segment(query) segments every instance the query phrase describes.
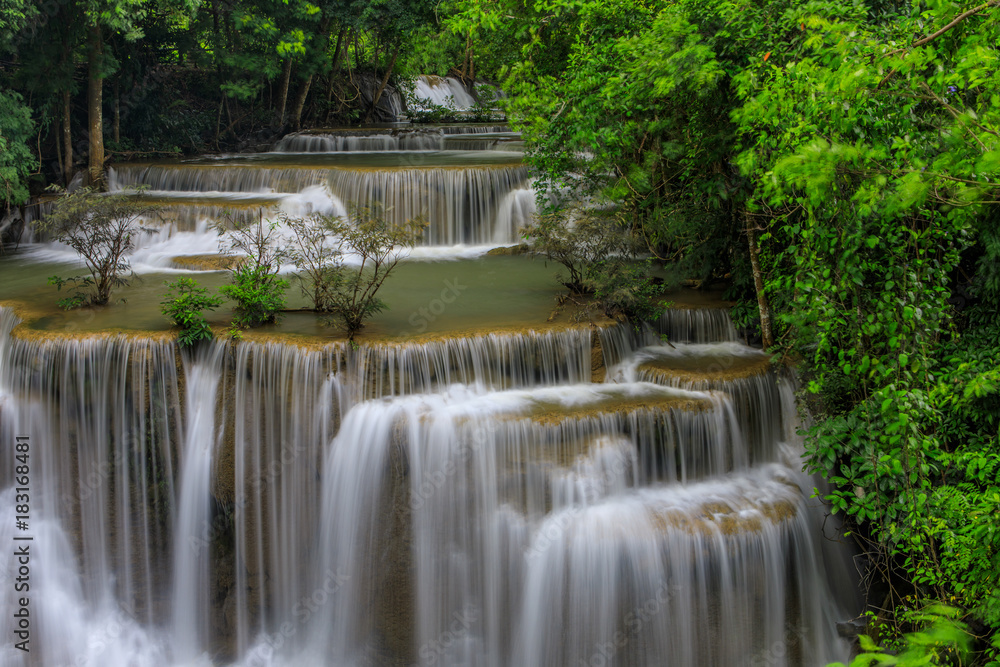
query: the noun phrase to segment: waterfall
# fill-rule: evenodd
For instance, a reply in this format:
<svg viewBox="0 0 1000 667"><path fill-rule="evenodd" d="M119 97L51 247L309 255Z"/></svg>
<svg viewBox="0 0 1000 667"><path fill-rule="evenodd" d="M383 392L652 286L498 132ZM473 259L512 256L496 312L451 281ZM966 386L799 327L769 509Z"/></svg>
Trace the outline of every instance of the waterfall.
<svg viewBox="0 0 1000 667"><path fill-rule="evenodd" d="M242 167L230 166L224 162L218 164L154 165L122 165L108 170L109 191L118 191L139 186L147 187L151 196L162 195L167 192L191 192L203 193L202 197L222 196L229 193L288 193L297 192L306 187L324 184L328 176L328 170L320 166Z"/></svg>
<svg viewBox="0 0 1000 667"><path fill-rule="evenodd" d="M679 488L645 489L553 515L539 532L537 554L529 563L514 665L659 665L664 655L677 665L807 664L820 666L838 657L831 610L815 600L825 578L817 563L817 545L806 516L800 491L782 466L769 466L736 477Z"/></svg>
<svg viewBox="0 0 1000 667"><path fill-rule="evenodd" d="M227 507L229 519L219 527L219 534L232 534L234 541L232 565L235 583L225 602L235 610L235 653L242 656L252 652L264 638L279 632L283 623L291 620L298 601L308 598L314 589L311 565L317 557L315 542L302 538L319 530L319 502L322 492L317 475L325 451L336 432L343 406L349 401L336 372L343 362L340 347L316 351L272 344L244 344L237 349L232 368L239 369L227 390L225 425L233 444L220 468L217 497Z"/></svg>
<svg viewBox="0 0 1000 667"><path fill-rule="evenodd" d="M430 168L377 171L336 170L330 173L330 189L339 199L366 206L379 201L393 219L399 222L420 216L430 223L423 236L422 245L449 246L459 244L481 244L494 242L506 194L524 186L528 177L527 170L521 167L454 169ZM508 222L504 243L513 243L518 240Z"/></svg>
<svg viewBox="0 0 1000 667"><path fill-rule="evenodd" d="M442 334L432 339L324 344L275 331L254 340L215 340L184 351L167 334L62 334L37 329L0 304L0 442L31 438L32 654L14 648L14 616L1 619L0 662L13 667L143 667L540 666L817 667L849 657L834 624L856 613L849 562L803 468L794 375L764 352L741 343L724 302L685 292L660 318L642 325L549 324L508 333ZM114 165L108 183L114 193L141 187L161 209L138 238L131 265L144 272L171 266L174 255L215 253L214 222L318 213L347 216L349 204L381 206L393 222L421 216L428 224L416 255L459 258L518 241L535 214L536 196L517 134L501 124L306 130L280 139L272 152ZM16 538L14 460L0 458L0 541ZM424 101L471 106L473 100L458 80L423 77L415 84ZM484 272L517 271L519 257L474 259ZM377 113L385 119L401 111L399 93L387 89ZM33 257L64 262L68 252L53 245L33 248ZM18 606L11 586L0 592L5 610ZM16 567L9 548L0 555L0 573ZM379 81L365 74L359 88L370 96Z"/></svg>
<svg viewBox="0 0 1000 667"><path fill-rule="evenodd" d="M38 486L36 632L47 664L139 665L233 664L655 665L767 664L816 667L846 657L834 623L845 615L830 582L847 589L845 565L819 533L820 509L807 500L814 483L801 472L790 381L762 353L729 340L665 344L607 328L598 339L586 328L544 333L499 334L396 345L303 347L277 342L210 343L193 353L175 351L171 343L118 336L38 337L23 329L10 309L0 308L0 428L5 439L24 432L40 443L34 484ZM731 337L718 314L678 313L670 325L692 338ZM603 383L592 383L592 369L601 349L612 360ZM9 511L11 463L0 462L4 518ZM29 665L4 646L11 665ZM4 521L0 537L9 537L13 521Z"/></svg>
<svg viewBox="0 0 1000 667"><path fill-rule="evenodd" d="M453 77L440 77L428 75L420 75L414 85L414 97L428 105L442 106L458 110L472 108L475 104L475 100L460 81Z"/></svg>
<svg viewBox="0 0 1000 667"><path fill-rule="evenodd" d="M301 131L281 138L270 152L209 156L192 159L120 164L108 168L108 189L116 194L141 189L146 202L158 208L146 224L158 230L154 262L133 262L141 270L171 266L171 250L178 249L175 255L215 253L218 247L199 230L254 220L262 216L274 220L281 214L298 217L315 214L346 216L352 206L380 206L391 222L400 223L413 218L423 219L428 225L418 244L442 249L435 256L461 256L469 247L487 249L489 245L510 245L519 242L521 230L530 223L535 213L534 192L527 168L523 163L521 137L506 125L485 123L382 127ZM63 259L56 247L48 255L53 259ZM139 252L148 249L152 242L140 244Z"/></svg>
<svg viewBox="0 0 1000 667"><path fill-rule="evenodd" d="M418 129L398 129L378 132L370 131L306 132L289 134L276 143L274 151L284 153L372 152L385 151L496 150L508 150L506 144L516 144L509 150L521 150L520 134L507 131L506 126L440 127L431 126ZM467 131L462 133L454 133L459 129Z"/></svg>
<svg viewBox="0 0 1000 667"><path fill-rule="evenodd" d="M419 217L430 223L419 243L428 246L511 244L519 240L518 232L534 213L533 192L528 185L528 172L524 166L503 164L457 168L426 165L417 156L398 167L373 169L331 168L325 165L267 167L229 164L151 165L122 166L109 170L109 185L115 192L145 185L150 202L163 206L162 219L175 221L181 229L190 230L206 217L217 218L223 211L252 219L257 211L283 210L292 215L319 213L346 214L346 202L362 206L381 205L391 221L400 222Z"/></svg>
<svg viewBox="0 0 1000 667"><path fill-rule="evenodd" d="M172 516L175 500L176 443L182 431L179 382L172 343L119 336L98 336L81 340L12 335L18 319L10 309L0 308L0 439L13 443L16 435L29 435L32 445L30 457L32 578L30 594L34 617L31 661L7 643L14 635L5 631L0 656L10 665L154 665L166 662L166 651L156 629L162 618L159 601L170 586ZM14 458L0 460L0 495L13 492ZM11 545L7 512L13 506L1 501L5 523L0 532ZM13 595L13 587L5 586L1 596ZM5 573L12 561L0 560Z"/></svg>
<svg viewBox="0 0 1000 667"><path fill-rule="evenodd" d="M564 331L542 333L504 334L493 333L474 337L453 338L417 344L364 346L349 358L345 373L354 389L354 402L381 397L441 391L454 384L478 384L495 389L519 388L587 382L591 379L592 336L590 329L572 329Z"/></svg>
<svg viewBox="0 0 1000 667"><path fill-rule="evenodd" d="M209 576L210 562L209 544L201 538L201 528L209 524L212 498L211 493L215 454L218 447L218 425L215 417L218 388L221 376L221 363L225 346L217 341L202 347L195 357L184 355L184 373L186 380L185 416L186 422L181 452L179 497L174 544L173 626L176 639L176 658L188 662L197 656L209 637L209 620L208 598L203 593L210 588Z"/></svg>
<svg viewBox="0 0 1000 667"><path fill-rule="evenodd" d="M499 211L492 241L499 245L510 243L512 239L518 239L519 232L530 224L536 211L535 191L531 188L519 188L506 194L499 205Z"/></svg>
<svg viewBox="0 0 1000 667"><path fill-rule="evenodd" d="M274 150L278 152L329 152L358 151L443 150L443 131L429 128L417 130L402 130L378 133L343 132L338 134L330 133L295 133L282 138L275 146Z"/></svg>

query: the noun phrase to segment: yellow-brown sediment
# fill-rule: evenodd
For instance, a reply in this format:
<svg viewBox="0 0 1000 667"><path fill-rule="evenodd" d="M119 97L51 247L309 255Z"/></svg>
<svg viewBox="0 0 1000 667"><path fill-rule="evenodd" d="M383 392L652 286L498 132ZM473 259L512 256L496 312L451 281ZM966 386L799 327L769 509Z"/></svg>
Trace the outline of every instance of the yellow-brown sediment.
<svg viewBox="0 0 1000 667"><path fill-rule="evenodd" d="M592 337L591 356L591 381L595 383L604 383L607 373L604 355L599 334Z"/></svg>
<svg viewBox="0 0 1000 667"><path fill-rule="evenodd" d="M709 535L718 532L727 535L750 532L758 532L763 529L766 520L773 524L779 524L797 516L797 508L793 502L785 500L749 504L745 506L734 506L719 502L704 504L695 509L659 508L649 508L648 519L659 532L682 531L691 534ZM752 514L739 516L747 510L756 510Z"/></svg>
<svg viewBox="0 0 1000 667"><path fill-rule="evenodd" d="M711 406L711 402L707 399L671 396L646 396L621 397L612 396L581 406L567 406L555 403L536 402L536 406L527 416L535 422L545 425L554 425L569 420L576 420L608 414L625 415L644 410L658 412L670 410L689 411L701 411Z"/></svg>
<svg viewBox="0 0 1000 667"><path fill-rule="evenodd" d="M526 244L517 244L519 245L497 247L490 250L486 253L489 256L516 256L531 253L533 248Z"/></svg>
<svg viewBox="0 0 1000 667"><path fill-rule="evenodd" d="M176 337L175 332L168 330L164 331L132 330L113 328L97 329L71 333L60 332L33 328L32 324L41 318L52 315L52 311L35 309L21 301L0 301L0 307L11 309L21 321L11 332L12 337L20 340L38 343L47 343L71 340L102 339L116 338L130 341L141 340L147 340L153 342L162 342L171 340Z"/></svg>
<svg viewBox="0 0 1000 667"><path fill-rule="evenodd" d="M361 333L354 338L358 345L401 347L471 338L484 338L490 335L532 336L590 328L595 331L614 324L611 320L594 323L584 323L569 321L540 323L536 325L513 325L497 327L471 327L444 332L436 332L402 338L383 333ZM34 328L35 324L43 318L59 314L59 310L38 308L22 301L0 300L0 307L11 308L21 321L12 332L13 337L24 340L44 342L98 338L121 338L130 340L168 341L176 339L176 329L152 330L138 330L108 327L70 333ZM251 342L284 344L312 350L326 350L335 346L343 346L348 342L346 336L332 327L329 336L325 336L257 329L248 329L240 331L240 338ZM217 325L212 327L213 334L220 339L229 338L229 328Z"/></svg>
<svg viewBox="0 0 1000 667"><path fill-rule="evenodd" d="M772 364L770 355L741 357L727 357L725 361L710 357L694 357L683 360L669 356L648 360L639 365L638 370L648 380L669 384L671 380L685 382L714 381L728 381L747 378L765 374L770 371ZM689 366L697 366L696 369Z"/></svg>
<svg viewBox="0 0 1000 667"><path fill-rule="evenodd" d="M204 271L215 271L228 270L236 267L243 263L246 258L242 257L220 254L205 254L201 255L175 256L170 259L175 268Z"/></svg>

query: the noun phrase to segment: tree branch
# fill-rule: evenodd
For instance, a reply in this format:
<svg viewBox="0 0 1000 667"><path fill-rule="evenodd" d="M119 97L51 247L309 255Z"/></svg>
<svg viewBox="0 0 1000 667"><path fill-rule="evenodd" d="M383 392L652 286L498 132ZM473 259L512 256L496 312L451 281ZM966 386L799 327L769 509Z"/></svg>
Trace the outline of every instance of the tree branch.
<svg viewBox="0 0 1000 667"><path fill-rule="evenodd" d="M959 15L939 30L925 37L918 40L908 47L904 47L887 54L889 56L895 55L911 48L916 48L924 45L948 32L967 19L976 14L986 9L994 7L1000 6L1000 0L990 0Z"/></svg>
<svg viewBox="0 0 1000 667"><path fill-rule="evenodd" d="M1000 0L991 0L960 15L936 32L914 43L911 48L919 47L946 33L971 16L991 7L995 7L1000 6Z"/></svg>

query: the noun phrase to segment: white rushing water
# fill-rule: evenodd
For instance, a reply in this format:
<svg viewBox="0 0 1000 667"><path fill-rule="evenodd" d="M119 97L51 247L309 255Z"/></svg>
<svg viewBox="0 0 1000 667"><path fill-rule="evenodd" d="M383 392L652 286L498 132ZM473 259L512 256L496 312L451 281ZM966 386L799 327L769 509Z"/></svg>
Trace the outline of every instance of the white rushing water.
<svg viewBox="0 0 1000 667"><path fill-rule="evenodd" d="M186 379L185 414L187 418L180 458L179 500L174 538L173 628L176 658L183 661L194 660L208 643L209 629L207 624L209 599L203 593L209 589L210 563L210 544L201 539L201 528L209 523L211 507L211 491L215 457L221 433L215 416L218 388L222 373L221 366L225 349L224 343L216 341L200 348L193 359L190 355L184 355L184 375Z"/></svg>
<svg viewBox="0 0 1000 667"><path fill-rule="evenodd" d="M460 81L453 77L440 77L425 75L420 75L417 79L414 86L414 97L428 104L447 107L458 110L472 108L475 104L475 100Z"/></svg>
<svg viewBox="0 0 1000 667"><path fill-rule="evenodd" d="M825 509L810 497L814 481L802 473L792 377L762 352L741 344L726 309L672 309L651 326L458 336L418 343L306 347L288 342L216 342L182 353L173 342L118 334L65 337L25 332L12 311L0 306L0 442L30 434L32 445L31 655L14 647L18 620L8 613L0 623L0 663L14 667L146 667L539 666L816 667L849 657L834 624L855 614L843 548L822 531ZM171 270L173 256L217 253L220 237L213 225L228 214L249 219L318 213L346 216L349 203L384 205L396 221L422 215L430 225L409 259L468 258L516 241L535 213L535 191L520 158L488 148L506 127L446 126L425 132L305 133L288 137L270 154L115 167L109 178L115 190L146 184L163 209L129 257L137 272ZM0 539L9 546L15 535L15 461L0 459ZM4 547L0 565L3 609L15 609L14 552ZM41 242L25 254L41 261L74 261L69 248ZM443 99L454 83L425 79L427 100Z"/></svg>
<svg viewBox="0 0 1000 667"><path fill-rule="evenodd" d="M279 344L212 345L178 359L168 345L114 337L29 343L10 333L17 318L6 309L0 312L0 406L4 437L23 431L49 443L34 473L43 499L36 524L38 613L33 632L49 664L88 665L587 665L708 665L819 665L845 657L833 623L847 614L834 590L849 588L808 495L813 483L798 470L791 386L765 365L754 371L762 383L743 386L717 375L701 390L672 386L669 376L633 377L650 358L682 357L689 377L701 360L757 360L761 353L727 341L644 348L623 359L602 384L590 382L592 336L587 330L541 335L498 335L414 345L310 350ZM710 335L719 324L705 314L682 310L660 326ZM30 665L8 642L3 648L6 664Z"/></svg>
<svg viewBox="0 0 1000 667"><path fill-rule="evenodd" d="M110 181L117 192L137 187L149 187L145 194L161 209L149 223L160 230L153 236L161 245L180 235L187 255L212 252L197 231L229 216L253 221L260 213L273 220L279 213L294 217L316 213L346 217L353 206L378 206L392 222L420 219L428 224L418 242L420 247L448 248L493 244L511 245L520 241L519 231L529 223L535 211L534 196L526 168L520 164L472 165L459 168L417 157L390 168L301 166L259 166L251 164L134 166L123 166L113 171ZM58 258L50 252L46 259Z"/></svg>

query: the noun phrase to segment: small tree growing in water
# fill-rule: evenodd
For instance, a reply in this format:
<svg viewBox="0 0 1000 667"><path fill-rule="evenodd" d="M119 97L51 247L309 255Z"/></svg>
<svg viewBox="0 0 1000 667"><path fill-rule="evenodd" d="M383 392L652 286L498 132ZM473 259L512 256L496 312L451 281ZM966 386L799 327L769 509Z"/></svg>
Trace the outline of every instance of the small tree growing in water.
<svg viewBox="0 0 1000 667"><path fill-rule="evenodd" d="M321 313L332 312L334 303L334 295L343 280L342 221L339 217L316 214L302 218L283 216L279 220L293 231L291 243L284 251L300 271L297 277L303 294L312 302L314 310Z"/></svg>
<svg viewBox="0 0 1000 667"><path fill-rule="evenodd" d="M656 302L662 290L654 281L650 273L649 262L636 258L641 248L634 234L618 219L614 210L574 208L565 209L539 216L536 223L525 230L524 235L532 241L533 247L548 258L562 265L568 272L557 277L574 296L593 295L607 317L647 320L658 316L661 309Z"/></svg>
<svg viewBox="0 0 1000 667"><path fill-rule="evenodd" d="M349 247L361 260L358 266L345 266L342 270L342 279L333 293L333 303L332 310L340 320L350 341L362 327L365 321L384 309L386 304L376 295L384 282L418 239L425 225L422 220L409 220L400 225L395 225L386 219L383 211L376 207L359 207L354 209L351 223L341 220L336 228L343 244Z"/></svg>
<svg viewBox="0 0 1000 667"><path fill-rule="evenodd" d="M72 286L74 290L70 297L59 301L59 305L67 309L88 305L106 305L110 300L113 289L128 285L131 268L126 254L135 248L136 236L142 231L141 220L157 211L155 206L148 203L140 192L129 193L99 194L88 188L81 188L75 192L63 194L54 204L53 211L38 223L39 229L75 250L90 274L65 278L54 276L48 279L60 289L64 286Z"/></svg>
<svg viewBox="0 0 1000 667"><path fill-rule="evenodd" d="M303 219L285 219L295 234L288 256L303 271L300 275L304 292L313 302L314 310L330 314L338 321L351 341L364 326L365 321L385 309L385 304L378 296L378 292L388 277L419 238L425 223L419 220L411 220L398 225L387 220L382 209L375 207L353 207L350 221L337 216L316 215ZM345 251L352 254L361 262L344 264Z"/></svg>
<svg viewBox="0 0 1000 667"><path fill-rule="evenodd" d="M221 235L229 230L228 241L221 246L223 253L231 255L244 255L231 268L232 284L220 287L220 292L236 303L234 310L234 325L239 328L256 326L277 321L279 312L285 307L284 294L289 282L279 277L278 272L283 254L277 244L277 223L264 221L262 213L255 222L238 221L234 216L226 216L218 228Z"/></svg>

